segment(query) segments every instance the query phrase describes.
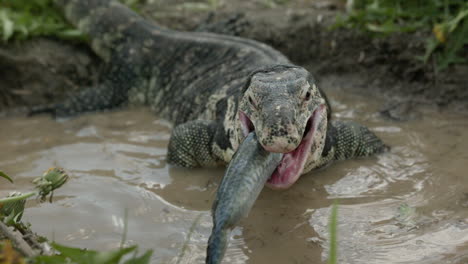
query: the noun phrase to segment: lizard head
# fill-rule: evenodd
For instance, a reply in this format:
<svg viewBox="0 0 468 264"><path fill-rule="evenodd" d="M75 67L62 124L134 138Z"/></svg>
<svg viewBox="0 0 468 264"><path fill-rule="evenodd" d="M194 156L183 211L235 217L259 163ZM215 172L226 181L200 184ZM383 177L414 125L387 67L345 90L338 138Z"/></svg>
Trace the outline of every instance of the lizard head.
<svg viewBox="0 0 468 264"><path fill-rule="evenodd" d="M244 89L244 93L239 105L239 118L240 128L243 138L250 132L254 130L260 143L264 149L270 152L285 153L281 162L266 184L272 188L281 189L288 188L304 173L317 166L324 146L327 126L327 118L328 108L326 99L317 87L313 78L309 72L301 67L286 65L277 65L271 67L255 71L251 75Z"/></svg>

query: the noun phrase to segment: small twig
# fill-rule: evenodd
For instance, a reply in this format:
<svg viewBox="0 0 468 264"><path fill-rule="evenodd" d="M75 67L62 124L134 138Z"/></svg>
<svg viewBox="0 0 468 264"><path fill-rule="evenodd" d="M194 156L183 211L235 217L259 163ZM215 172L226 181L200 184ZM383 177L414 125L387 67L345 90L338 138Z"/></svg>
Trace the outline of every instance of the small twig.
<svg viewBox="0 0 468 264"><path fill-rule="evenodd" d="M20 232L16 231L11 227L9 227L2 222L0 220L0 233L6 237L11 241L12 241L15 247L20 253L26 257L31 258L36 256L37 254L23 238L22 234Z"/></svg>
<svg viewBox="0 0 468 264"><path fill-rule="evenodd" d="M41 242L39 242L39 239L37 235L33 233L30 229L26 229L28 230L22 230L26 233L24 233L20 231L23 235L24 240L34 249L36 249L40 250L39 253L41 255L45 255L49 256L54 254L54 253L51 246L47 241Z"/></svg>
<svg viewBox="0 0 468 264"><path fill-rule="evenodd" d="M120 245L120 249L123 249L126 240L128 228L128 208L125 208L124 213L124 224L122 237Z"/></svg>
<svg viewBox="0 0 468 264"><path fill-rule="evenodd" d="M176 264L177 264L181 263L182 260L189 243L191 239L191 235L192 235L196 227L202 216L202 214L201 212L193 222L190 228L185 241L182 247L180 254L178 255Z"/></svg>

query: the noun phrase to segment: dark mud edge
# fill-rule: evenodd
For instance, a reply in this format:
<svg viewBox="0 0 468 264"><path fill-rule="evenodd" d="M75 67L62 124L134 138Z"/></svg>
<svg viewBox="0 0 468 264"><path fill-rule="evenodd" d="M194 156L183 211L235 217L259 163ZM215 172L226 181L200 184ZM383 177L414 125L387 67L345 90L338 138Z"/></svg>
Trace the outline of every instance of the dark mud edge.
<svg viewBox="0 0 468 264"><path fill-rule="evenodd" d="M329 30L338 12L333 5L318 8L317 5L303 6L279 6L275 8L244 7L241 0L240 8L233 7L219 8L215 11L201 11L180 9L174 9L175 2L161 10L161 5L146 5L141 10L144 16L157 21L161 25L181 30L197 30L219 32L255 39L269 44L284 53L296 63L309 68L324 86L342 86L345 91L365 93L375 96L386 97L389 104L383 107L384 112L397 119L406 119L415 105L423 105L465 112L468 111L468 65L453 66L443 72L436 72L432 63L424 65L414 57L424 55L425 37L431 32L420 32L409 34L398 34L383 38L372 38L358 31L345 29ZM87 86L97 83L103 67L99 60L86 45L45 38L39 38L20 43L16 43L0 46L0 111L8 113L21 113L30 106L58 101L67 95ZM239 16L238 10L249 10Z"/></svg>

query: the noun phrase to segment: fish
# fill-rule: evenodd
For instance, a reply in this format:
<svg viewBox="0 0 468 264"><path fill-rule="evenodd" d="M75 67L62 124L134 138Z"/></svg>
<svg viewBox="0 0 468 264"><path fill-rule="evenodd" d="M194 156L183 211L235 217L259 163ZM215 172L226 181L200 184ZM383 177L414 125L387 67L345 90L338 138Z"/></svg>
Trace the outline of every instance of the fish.
<svg viewBox="0 0 468 264"><path fill-rule="evenodd" d="M216 195L212 208L213 226L211 234L208 242L206 264L216 264L221 263L228 245L228 240L231 230L240 219L247 216L265 184L281 161L284 153L275 153L266 151L258 141L255 132L250 132L239 147L229 165L218 189Z"/></svg>

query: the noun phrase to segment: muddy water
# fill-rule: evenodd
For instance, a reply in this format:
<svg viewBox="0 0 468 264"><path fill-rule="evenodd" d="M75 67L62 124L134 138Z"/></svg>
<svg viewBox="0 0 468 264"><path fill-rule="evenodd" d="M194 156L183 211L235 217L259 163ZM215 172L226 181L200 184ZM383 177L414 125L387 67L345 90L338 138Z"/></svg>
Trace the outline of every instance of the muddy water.
<svg viewBox="0 0 468 264"><path fill-rule="evenodd" d="M321 171L316 171L302 177L296 185L285 191L264 190L249 216L233 232L225 263L325 263L327 254L327 224L332 200L339 199L339 263L468 263L468 132L468 117L462 115L424 111L418 121L390 122L375 114L383 102L363 95L350 95L337 88L329 91L335 111L334 118L356 120L367 125L393 147L390 152L377 157L339 162ZM0 197L13 190L28 190L33 178L52 166L63 166L72 176L71 180L55 193L55 202L40 204L31 201L25 216L37 233L67 245L105 250L119 247L124 227L124 211L128 208L128 231L126 245L137 244L142 248L154 249L153 263L204 263L206 242L211 228L210 205L224 170L188 170L169 168L165 161L166 147L169 136L170 125L158 119L145 108L107 113L87 115L75 119L56 122L47 117L8 119L1 120L0 143L0 169L15 177L15 185L0 183ZM180 251L186 242L186 251Z"/></svg>

